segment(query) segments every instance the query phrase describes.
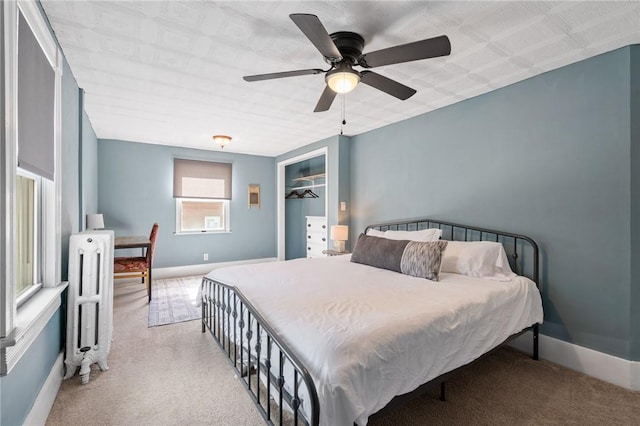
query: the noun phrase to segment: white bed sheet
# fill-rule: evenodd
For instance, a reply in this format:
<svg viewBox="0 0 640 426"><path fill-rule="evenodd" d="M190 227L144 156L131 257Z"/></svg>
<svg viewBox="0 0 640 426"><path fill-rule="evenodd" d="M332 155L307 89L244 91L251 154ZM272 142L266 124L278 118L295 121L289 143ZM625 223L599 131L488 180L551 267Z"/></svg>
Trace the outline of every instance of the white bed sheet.
<svg viewBox="0 0 640 426"><path fill-rule="evenodd" d="M309 370L316 386L320 403L320 425L365 425L369 416L384 407L394 397L411 391L427 381L472 361L502 342L509 336L543 319L540 295L534 283L527 278L517 277L507 282L443 273L437 282L349 262L350 255L307 259L228 267L212 271L206 277L238 288L260 312L284 341L292 348Z"/></svg>

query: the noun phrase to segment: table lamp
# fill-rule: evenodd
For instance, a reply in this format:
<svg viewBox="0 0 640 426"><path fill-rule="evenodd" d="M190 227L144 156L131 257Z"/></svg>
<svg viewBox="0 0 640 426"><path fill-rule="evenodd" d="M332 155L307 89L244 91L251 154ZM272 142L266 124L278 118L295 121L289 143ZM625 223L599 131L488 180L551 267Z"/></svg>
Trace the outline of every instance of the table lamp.
<svg viewBox="0 0 640 426"><path fill-rule="evenodd" d="M86 228L91 230L104 229L104 223L103 214L87 214L86 223Z"/></svg>
<svg viewBox="0 0 640 426"><path fill-rule="evenodd" d="M335 251L341 253L345 251L345 243L348 239L348 226L342 225L333 225L330 229L330 237L333 241L333 246Z"/></svg>

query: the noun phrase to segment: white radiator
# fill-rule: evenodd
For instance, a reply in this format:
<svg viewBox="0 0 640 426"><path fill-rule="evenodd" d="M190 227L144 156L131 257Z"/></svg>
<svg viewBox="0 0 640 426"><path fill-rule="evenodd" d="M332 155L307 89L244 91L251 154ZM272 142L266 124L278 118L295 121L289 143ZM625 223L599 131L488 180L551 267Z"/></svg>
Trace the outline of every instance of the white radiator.
<svg viewBox="0 0 640 426"><path fill-rule="evenodd" d="M112 340L113 306L113 269L114 235L113 231L86 231L70 236L68 282L66 355L65 362L66 368L65 379L72 377L79 366L83 385L89 383L90 364L97 363L102 371L108 370L107 359Z"/></svg>

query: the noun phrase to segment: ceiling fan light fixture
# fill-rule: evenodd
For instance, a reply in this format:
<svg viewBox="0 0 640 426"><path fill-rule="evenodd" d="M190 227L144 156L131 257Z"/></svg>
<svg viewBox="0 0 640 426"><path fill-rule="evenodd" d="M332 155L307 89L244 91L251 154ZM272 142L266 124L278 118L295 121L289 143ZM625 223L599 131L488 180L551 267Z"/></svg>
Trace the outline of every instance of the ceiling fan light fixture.
<svg viewBox="0 0 640 426"><path fill-rule="evenodd" d="M327 73L325 77L325 80L328 86L335 92L341 94L351 92L357 86L360 81L360 74L349 67L345 66L340 67Z"/></svg>
<svg viewBox="0 0 640 426"><path fill-rule="evenodd" d="M213 138L214 142L216 142L222 149L230 143L232 139L230 136L224 135L214 135Z"/></svg>

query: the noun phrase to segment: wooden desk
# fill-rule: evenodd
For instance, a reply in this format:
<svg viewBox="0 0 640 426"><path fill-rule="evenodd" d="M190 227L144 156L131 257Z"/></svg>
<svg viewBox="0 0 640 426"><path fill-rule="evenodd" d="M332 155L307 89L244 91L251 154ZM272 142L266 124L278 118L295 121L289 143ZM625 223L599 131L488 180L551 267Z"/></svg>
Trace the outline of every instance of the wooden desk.
<svg viewBox="0 0 640 426"><path fill-rule="evenodd" d="M114 249L124 249L141 248L142 251L141 256L145 258L147 251L151 249L151 242L148 236L124 236L122 237L116 237L114 241ZM148 283L149 289L149 301L151 301L152 287L152 269L150 264L148 280L150 282ZM144 284L144 277L143 282Z"/></svg>
<svg viewBox="0 0 640 426"><path fill-rule="evenodd" d="M148 236L126 236L122 237L116 237L114 243L114 249L142 248L143 252L143 256L145 254L144 250L147 249L147 250L151 248L151 242Z"/></svg>

